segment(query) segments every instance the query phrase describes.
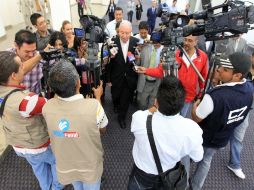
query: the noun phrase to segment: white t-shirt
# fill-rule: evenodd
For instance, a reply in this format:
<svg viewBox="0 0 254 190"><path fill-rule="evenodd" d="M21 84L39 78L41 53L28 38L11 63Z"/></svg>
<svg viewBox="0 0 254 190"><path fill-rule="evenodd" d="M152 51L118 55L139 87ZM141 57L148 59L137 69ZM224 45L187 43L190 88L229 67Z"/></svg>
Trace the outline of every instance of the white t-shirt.
<svg viewBox="0 0 254 190"><path fill-rule="evenodd" d="M172 116L165 116L158 111L154 113L152 121L153 136L154 136L156 146L160 159L163 171L173 168L177 162L181 160L184 156L188 155L196 162L200 161L203 157L203 149L202 145L203 141L202 136L202 131L198 124L191 120L183 117L179 114ZM135 139L132 153L133 155L134 161L137 167L147 173L151 174L158 175L157 169L147 135L146 124L147 116L151 113L147 110L145 111L138 111L133 114L132 119L131 128L131 132L133 132Z"/></svg>

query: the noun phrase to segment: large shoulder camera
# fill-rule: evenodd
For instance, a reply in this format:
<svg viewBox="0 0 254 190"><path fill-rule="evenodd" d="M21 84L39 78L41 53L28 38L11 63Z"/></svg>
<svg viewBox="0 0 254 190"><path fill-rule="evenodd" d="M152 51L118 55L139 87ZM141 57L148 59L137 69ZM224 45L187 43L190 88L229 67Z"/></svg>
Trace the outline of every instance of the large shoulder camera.
<svg viewBox="0 0 254 190"><path fill-rule="evenodd" d="M162 9L159 16L161 17L161 26L160 30L151 35L151 39L156 38L160 38L161 43L165 45L170 45L181 44L183 40L176 39L181 36L196 35L204 35L208 41L219 40L236 36L242 33L246 33L250 28L250 24L254 24L254 6L245 6L244 2L231 0L226 0L223 4L213 7L207 6L206 10L188 16L171 14L166 11ZM194 25L187 25L190 19L196 20ZM215 13L221 9L221 12ZM226 34L227 31L230 34Z"/></svg>

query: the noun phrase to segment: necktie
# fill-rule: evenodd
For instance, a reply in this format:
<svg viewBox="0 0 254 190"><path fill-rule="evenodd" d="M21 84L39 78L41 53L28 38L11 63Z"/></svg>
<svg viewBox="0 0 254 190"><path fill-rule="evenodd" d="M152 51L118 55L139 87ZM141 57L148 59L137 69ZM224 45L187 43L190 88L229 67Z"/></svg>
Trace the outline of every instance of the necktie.
<svg viewBox="0 0 254 190"><path fill-rule="evenodd" d="M156 50L154 47L153 50L151 54L149 68L154 68L155 67L156 57ZM155 80L155 78L148 76L147 75L147 79L150 80Z"/></svg>

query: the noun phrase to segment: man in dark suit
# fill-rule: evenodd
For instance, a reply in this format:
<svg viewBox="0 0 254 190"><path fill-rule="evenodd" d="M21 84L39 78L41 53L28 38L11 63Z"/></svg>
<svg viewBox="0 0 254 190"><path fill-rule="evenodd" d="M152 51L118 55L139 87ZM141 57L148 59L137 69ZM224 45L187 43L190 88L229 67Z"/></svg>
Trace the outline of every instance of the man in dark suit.
<svg viewBox="0 0 254 190"><path fill-rule="evenodd" d="M134 55L135 48L134 48L139 40L131 36L132 31L132 27L129 21L123 20L119 27L119 35L112 39L118 48L118 53L111 59L110 64L106 67L107 79L109 81L108 85L111 86L111 90L114 107L114 111L118 113L118 120L121 128L126 128L125 117L128 110L129 104L133 96L134 91L137 85L137 78L138 78L137 74L133 69L133 63L129 61L127 54L130 52Z"/></svg>
<svg viewBox="0 0 254 190"><path fill-rule="evenodd" d="M157 14L156 1L154 0L152 2L152 7L148 8L147 13L147 21L149 25L149 33L150 35L153 31L155 27L156 20Z"/></svg>

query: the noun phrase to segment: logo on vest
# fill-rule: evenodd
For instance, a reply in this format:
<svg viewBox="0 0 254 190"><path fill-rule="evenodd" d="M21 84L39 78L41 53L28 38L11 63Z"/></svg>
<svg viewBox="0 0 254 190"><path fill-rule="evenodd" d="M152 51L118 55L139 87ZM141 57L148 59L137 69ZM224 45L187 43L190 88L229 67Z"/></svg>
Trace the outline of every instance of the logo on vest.
<svg viewBox="0 0 254 190"><path fill-rule="evenodd" d="M228 121L227 124L231 124L232 123L243 119L244 118L243 114L247 108L247 106L245 106L245 107L231 111L230 112L228 117Z"/></svg>
<svg viewBox="0 0 254 190"><path fill-rule="evenodd" d="M70 125L69 121L65 119L61 119L59 122L58 127L60 131L56 130L53 131L53 134L58 137L74 138L78 138L79 137L79 133L77 132L73 132L69 131L70 127Z"/></svg>

